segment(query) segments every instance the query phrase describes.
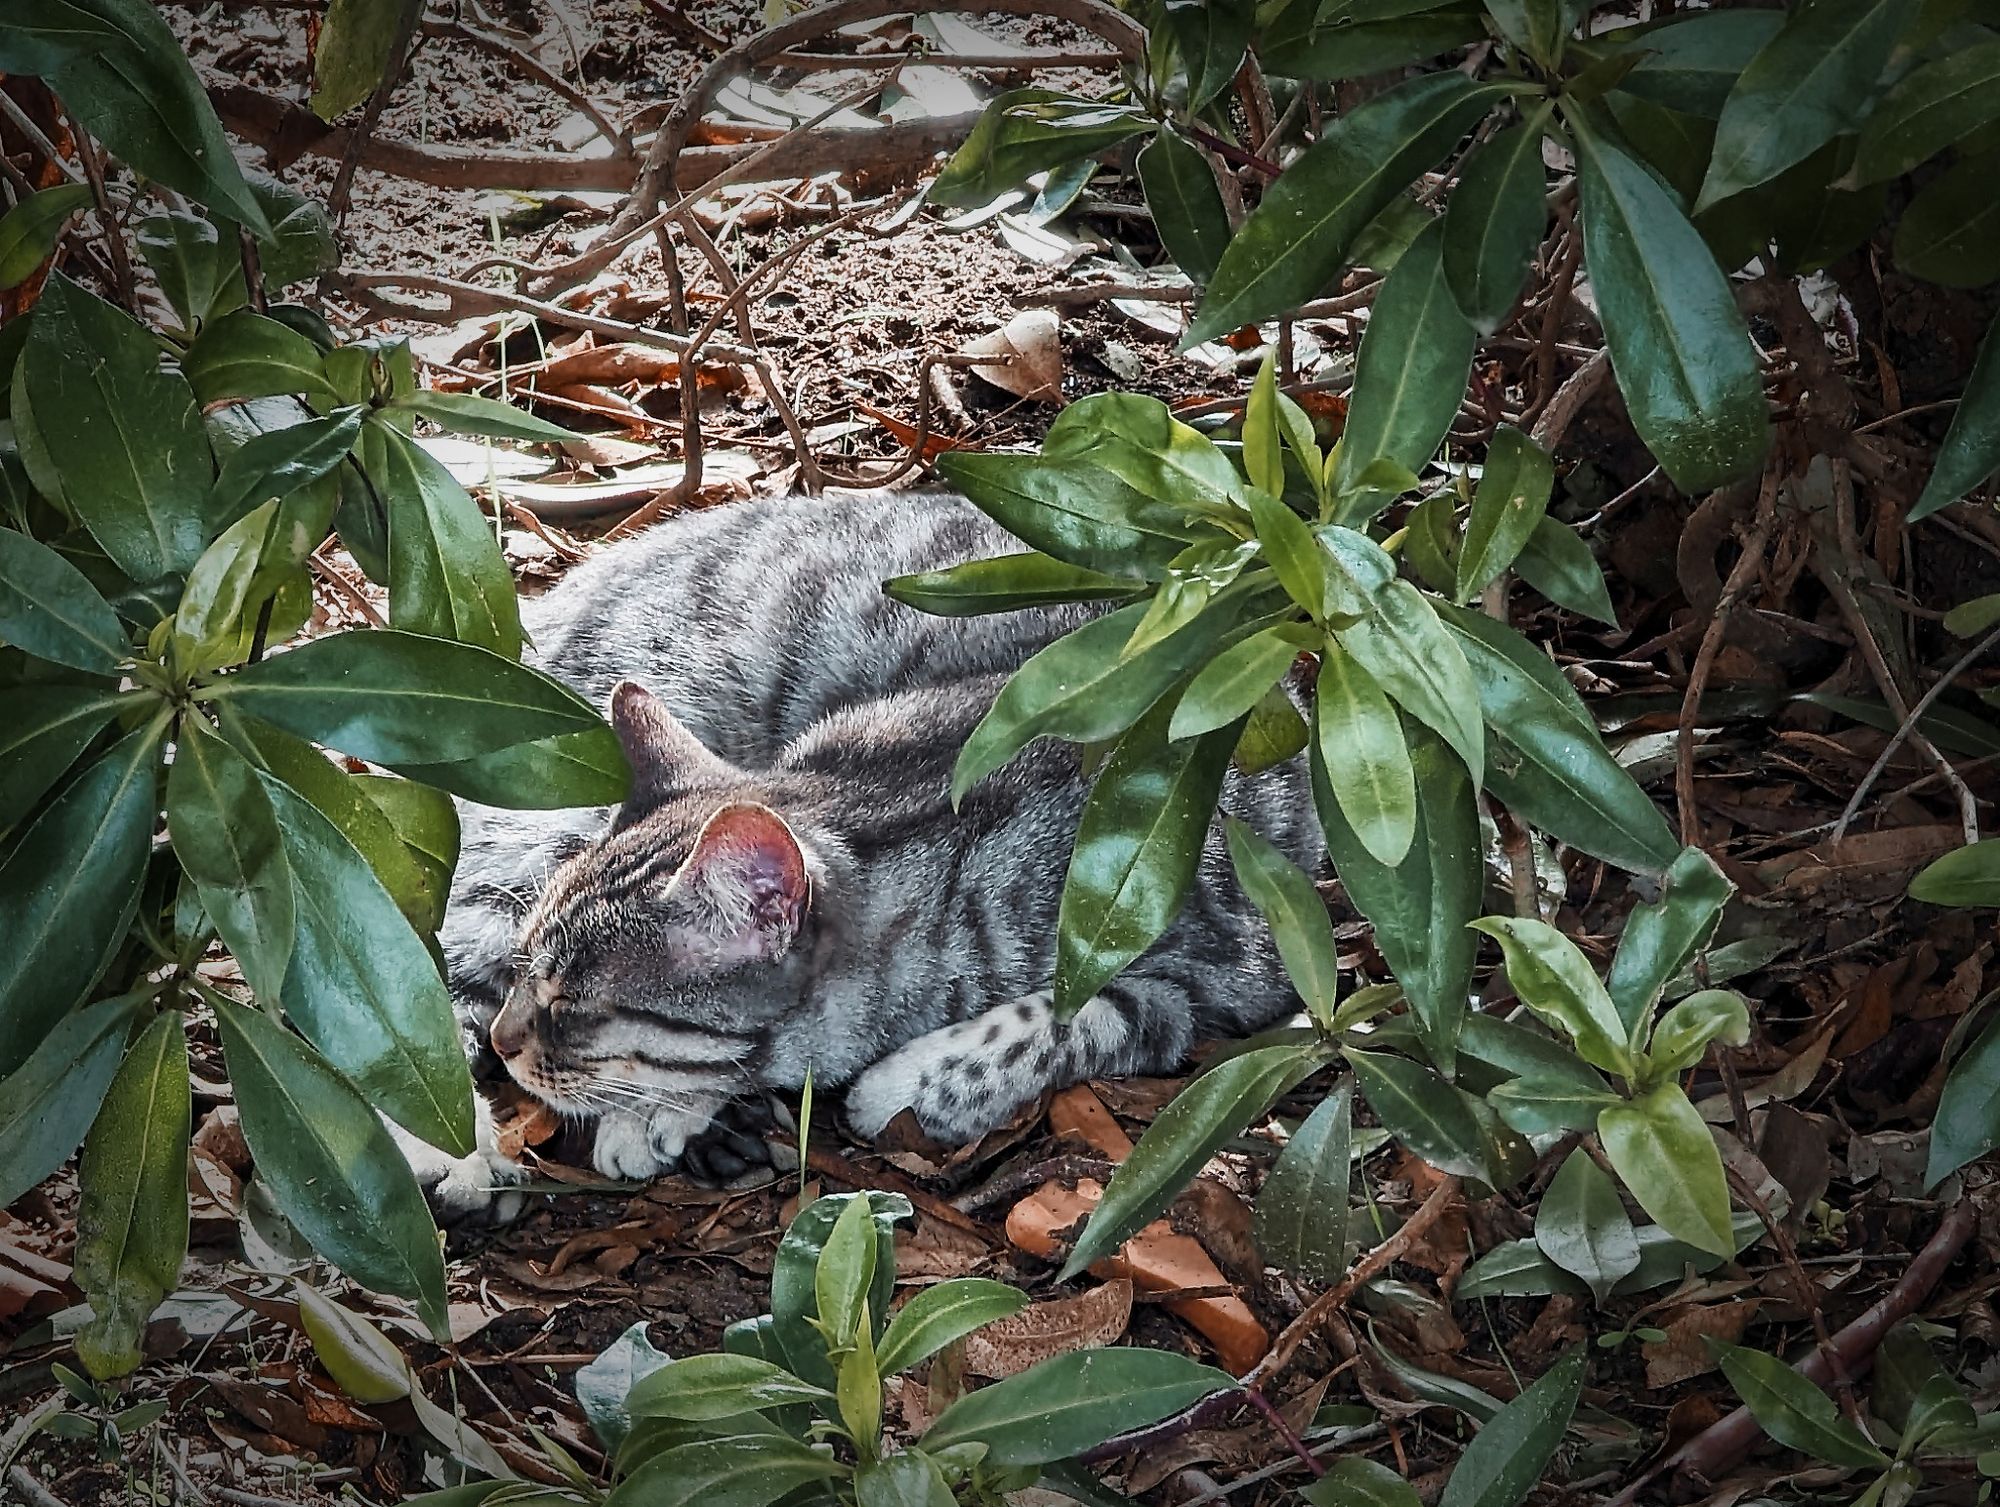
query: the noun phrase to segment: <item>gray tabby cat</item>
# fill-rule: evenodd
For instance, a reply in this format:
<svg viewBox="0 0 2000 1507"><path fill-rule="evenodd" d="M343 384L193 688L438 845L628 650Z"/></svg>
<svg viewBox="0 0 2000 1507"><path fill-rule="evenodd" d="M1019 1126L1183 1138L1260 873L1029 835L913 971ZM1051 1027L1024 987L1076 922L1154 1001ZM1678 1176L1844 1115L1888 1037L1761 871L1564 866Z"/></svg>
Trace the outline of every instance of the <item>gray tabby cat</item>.
<svg viewBox="0 0 2000 1507"><path fill-rule="evenodd" d="M1087 784L1075 748L1044 740L975 786L954 814L947 785L959 748L1015 667L1089 615L1081 606L942 620L883 597L881 580L1021 547L967 502L947 495L858 494L836 499L765 500L690 514L600 553L523 611L539 664L607 704L635 774L630 799L615 812L462 810L465 838L441 941L470 1038L490 1043L515 1079L561 1111L595 1120L595 1163L608 1176L645 1179L686 1162L711 1176L740 1173L754 1146L717 1116L761 1090L843 1087L849 1124L871 1136L907 1106L930 1136L959 1143L997 1126L1045 1090L1094 1076L1171 1071L1197 1039L1254 1032L1297 1007L1266 929L1236 884L1218 831L1211 831L1196 890L1170 934L1065 1023L1048 1010L1058 901ZM1324 858L1303 771L1298 761L1250 779L1232 774L1222 802L1311 870ZM478 1208L514 1170L489 1151L455 1163L416 1145L412 1159L445 1214Z"/></svg>

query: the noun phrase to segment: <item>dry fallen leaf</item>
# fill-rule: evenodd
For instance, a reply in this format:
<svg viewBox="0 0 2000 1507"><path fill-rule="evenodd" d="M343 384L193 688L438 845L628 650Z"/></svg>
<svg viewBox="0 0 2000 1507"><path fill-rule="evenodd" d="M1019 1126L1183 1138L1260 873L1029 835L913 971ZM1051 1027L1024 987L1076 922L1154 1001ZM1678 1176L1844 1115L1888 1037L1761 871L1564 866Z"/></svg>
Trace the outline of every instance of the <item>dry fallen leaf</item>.
<svg viewBox="0 0 2000 1507"><path fill-rule="evenodd" d="M1123 1333L1130 1319L1134 1289L1130 1279L1118 1278L1071 1298L1032 1304L965 1337L964 1366L972 1374L995 1379L1016 1375L1047 1359L1076 1350L1110 1344Z"/></svg>
<svg viewBox="0 0 2000 1507"><path fill-rule="evenodd" d="M997 358L990 363L979 363L970 368L977 376L1006 392L1029 401L1058 401L1062 393L1063 364L1057 315L1051 310L1033 309L1018 314L1003 327L966 345L961 355Z"/></svg>
<svg viewBox="0 0 2000 1507"><path fill-rule="evenodd" d="M1646 1362L1646 1380L1649 1387L1664 1388L1716 1369L1717 1364L1705 1341L1710 1337L1730 1345L1737 1342L1761 1304L1761 1299L1749 1298L1715 1305L1684 1307L1657 1325L1667 1335L1663 1341L1643 1343L1640 1351Z"/></svg>

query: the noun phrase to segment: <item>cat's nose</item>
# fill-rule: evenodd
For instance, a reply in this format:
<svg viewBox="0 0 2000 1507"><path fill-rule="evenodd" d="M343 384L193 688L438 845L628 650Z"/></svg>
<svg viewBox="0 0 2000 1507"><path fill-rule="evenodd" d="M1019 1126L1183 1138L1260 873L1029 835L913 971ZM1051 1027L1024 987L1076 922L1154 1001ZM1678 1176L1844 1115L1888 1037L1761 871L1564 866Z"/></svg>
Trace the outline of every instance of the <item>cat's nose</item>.
<svg viewBox="0 0 2000 1507"><path fill-rule="evenodd" d="M493 1021L489 1031L489 1039L494 1052L504 1060L511 1060L519 1056L526 1048L533 1032L532 1006L520 991L515 991Z"/></svg>

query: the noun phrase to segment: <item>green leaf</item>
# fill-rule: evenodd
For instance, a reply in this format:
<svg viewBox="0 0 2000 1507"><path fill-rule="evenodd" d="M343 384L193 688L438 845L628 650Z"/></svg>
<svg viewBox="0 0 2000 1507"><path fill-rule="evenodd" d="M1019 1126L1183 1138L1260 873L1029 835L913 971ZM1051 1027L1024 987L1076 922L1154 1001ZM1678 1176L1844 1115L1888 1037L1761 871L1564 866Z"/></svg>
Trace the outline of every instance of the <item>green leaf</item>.
<svg viewBox="0 0 2000 1507"><path fill-rule="evenodd" d="M1317 737L1311 745L1311 774L1315 805L1337 875L1349 899L1373 925L1375 943L1411 1003L1429 1057L1447 1071L1452 1069L1460 1026L1465 1017L1478 941L1467 925L1480 913L1484 893L1477 797L1464 765L1435 737L1415 727L1406 730L1418 790L1416 831L1404 860L1393 868L1379 864L1348 826L1329 785Z"/></svg>
<svg viewBox="0 0 2000 1507"><path fill-rule="evenodd" d="M134 236L162 291L179 320L181 332L193 334L212 316L244 305L247 300L238 236L233 226L229 227L226 245L220 228L213 220L191 213L175 211L149 216L138 225Z"/></svg>
<svg viewBox="0 0 2000 1507"><path fill-rule="evenodd" d="M436 1232L410 1167L367 1100L320 1055L265 1014L210 995L246 1141L281 1210L318 1253L365 1287L413 1300L435 1339L446 1344L450 1333L441 1253Z"/></svg>
<svg viewBox="0 0 2000 1507"><path fill-rule="evenodd" d="M1355 7L1334 4L1315 15L1311 6L1299 7L1300 22L1268 29L1259 47L1260 62L1274 75L1313 81L1343 80L1387 73L1486 38L1479 7L1433 0L1398 0L1392 4Z"/></svg>
<svg viewBox="0 0 2000 1507"><path fill-rule="evenodd" d="M832 1400L826 1391L799 1380L782 1368L762 1359L729 1353L711 1353L669 1362L637 1382L625 1400L626 1411L634 1418L659 1416L694 1421L710 1421L796 1403L822 1403ZM874 1242L870 1231L865 1247L872 1252ZM860 1221L867 1226L868 1217L864 1210Z"/></svg>
<svg viewBox="0 0 2000 1507"><path fill-rule="evenodd" d="M1439 1500L1439 1507L1517 1507L1537 1484L1567 1430L1581 1392L1588 1353L1587 1347L1578 1346L1557 1361L1543 1376L1486 1422L1462 1455Z"/></svg>
<svg viewBox="0 0 2000 1507"><path fill-rule="evenodd" d="M589 704L547 675L480 647L392 629L331 634L247 667L207 687L203 697L361 758L387 764L453 762L525 742L598 725L599 719Z"/></svg>
<svg viewBox="0 0 2000 1507"><path fill-rule="evenodd" d="M634 1386L669 1363L670 1358L650 1344L645 1320L630 1325L614 1342L575 1374L576 1397L599 1442L614 1455L632 1430L632 1420L625 1403Z"/></svg>
<svg viewBox="0 0 2000 1507"><path fill-rule="evenodd" d="M1263 1263L1318 1282L1334 1283L1345 1273L1348 1213L1351 1178L1351 1081L1343 1081L1318 1104L1279 1154L1254 1203L1255 1237Z"/></svg>
<svg viewBox="0 0 2000 1507"><path fill-rule="evenodd" d="M773 1331L791 1372L803 1380L831 1391L837 1380L827 1357L827 1343L813 1322L817 1317L816 1268L834 1225L850 1200L865 1198L873 1211L878 1243L877 1259L868 1296L868 1309L878 1325L891 1307L894 1287L894 1222L911 1216L911 1203L900 1194L876 1193L824 1196L799 1211L785 1233L774 1260L771 1283Z"/></svg>
<svg viewBox="0 0 2000 1507"><path fill-rule="evenodd" d="M87 184L65 184L37 191L18 201L0 220L0 290L15 288L37 273L50 256L73 215L90 204L92 192Z"/></svg>
<svg viewBox="0 0 2000 1507"><path fill-rule="evenodd" d="M173 622L177 667L196 673L242 658L239 648L247 635L254 633L255 609L272 599L297 561L265 561L265 548L278 516L279 503L272 499L232 523L204 551L189 573Z"/></svg>
<svg viewBox="0 0 2000 1507"><path fill-rule="evenodd" d="M97 1002L61 1020L22 1065L0 1083L0 1205L4 1208L59 1169L85 1137L122 1059L135 1008L150 991L142 991Z"/></svg>
<svg viewBox="0 0 2000 1507"><path fill-rule="evenodd" d="M1248 0L1165 0L1162 20L1177 45L1186 85L1186 107L1190 113L1198 112L1232 83L1244 59L1255 17L1256 6Z"/></svg>
<svg viewBox="0 0 2000 1507"><path fill-rule="evenodd" d="M319 1361L328 1374L347 1396L366 1404L386 1403L409 1397L416 1388L411 1367L387 1335L372 1322L327 1297L302 1281L293 1281L301 1324Z"/></svg>
<svg viewBox="0 0 2000 1507"><path fill-rule="evenodd" d="M1548 212L1544 200L1547 172L1542 156L1542 141L1553 107L1545 101L1527 110L1522 121L1495 136L1468 157L1444 217L1441 269L1462 316L1479 335L1491 335L1501 326L1519 297L1546 230Z"/></svg>
<svg viewBox="0 0 2000 1507"><path fill-rule="evenodd" d="M1138 153L1135 166L1157 232L1170 257L1195 283L1204 284L1212 277L1228 245L1231 232L1228 216L1217 184L1216 169L1201 149L1170 127L1163 127Z"/></svg>
<svg viewBox="0 0 2000 1507"><path fill-rule="evenodd" d="M418 390L395 396L386 406L389 410L415 413L450 433L555 444L569 443L579 438L574 432L537 418L508 403L471 394Z"/></svg>
<svg viewBox="0 0 2000 1507"><path fill-rule="evenodd" d="M1195 676L1177 701L1168 729L1168 739L1177 742L1231 726L1241 720L1284 678L1300 651L1293 631L1284 624L1251 635L1216 656Z"/></svg>
<svg viewBox="0 0 2000 1507"><path fill-rule="evenodd" d="M1925 1186L1934 1187L1955 1171L2000 1145L2000 1018L1988 1024L1950 1067L1933 1117ZM1960 853L1974 852L1990 845L1984 842Z"/></svg>
<svg viewBox="0 0 2000 1507"><path fill-rule="evenodd" d="M1043 458L1088 464L1109 472L1156 505L1144 510L1148 525L1198 541L1215 537L1186 520L1190 515L1210 514L1235 524L1240 518L1245 485L1227 455L1206 435L1173 417L1171 410L1159 399L1132 393L1089 394L1066 406L1051 425L1043 443Z"/></svg>
<svg viewBox="0 0 2000 1507"><path fill-rule="evenodd" d="M858 1507L952 1507L956 1500L935 1462L920 1451L907 1450L883 1459L864 1464L856 1476L855 1491Z"/></svg>
<svg viewBox="0 0 2000 1507"><path fill-rule="evenodd" d="M1064 1460L1127 1430L1150 1425L1218 1391L1235 1387L1235 1381L1225 1373L1170 1352L1135 1348L1074 1350L958 1400L939 1416L919 1442L932 1455L959 1444L980 1443L988 1447L985 1463L1003 1467L1035 1465Z"/></svg>
<svg viewBox="0 0 2000 1507"><path fill-rule="evenodd" d="M93 985L123 941L138 900L156 819L159 753L167 719L162 715L112 746L70 784L16 840L0 867L0 933L8 942L0 957L0 1078L12 1074Z"/></svg>
<svg viewBox="0 0 2000 1507"><path fill-rule="evenodd" d="M368 98L383 80L390 63L403 7L399 0L330 0L313 52L313 77L318 85L311 98L311 108L324 121L331 122Z"/></svg>
<svg viewBox="0 0 2000 1507"><path fill-rule="evenodd" d="M957 1278L918 1290L893 1316L877 1352L877 1366L884 1377L901 1374L974 1331L1021 1310L1030 1302L1027 1295L1013 1286L983 1278Z"/></svg>
<svg viewBox="0 0 2000 1507"><path fill-rule="evenodd" d="M1408 472L1417 472L1433 458L1464 398L1477 336L1455 300L1443 268L1444 222L1434 218L1419 232L1388 275L1377 298L1356 361L1354 384L1332 483L1343 495L1365 487L1362 477L1372 463L1386 458ZM1355 524L1378 511L1387 498L1366 491L1358 501L1343 499L1341 520Z"/></svg>
<svg viewBox="0 0 2000 1507"><path fill-rule="evenodd" d="M1300 1486L1300 1494L1315 1507L1422 1507L1422 1500L1412 1486L1394 1470L1363 1455L1343 1455L1330 1462L1323 1477Z"/></svg>
<svg viewBox="0 0 2000 1507"><path fill-rule="evenodd" d="M1079 98L1046 89L1026 88L1005 92L993 100L965 142L930 187L929 201L944 206L981 206L1034 175L1098 153L1154 129L1153 119L1138 108Z"/></svg>
<svg viewBox="0 0 2000 1507"><path fill-rule="evenodd" d="M1344 1053L1375 1116L1401 1145L1444 1173L1476 1178L1497 1189L1510 1185L1534 1163L1533 1153L1522 1139L1499 1122L1481 1101L1409 1058L1348 1047Z"/></svg>
<svg viewBox="0 0 2000 1507"><path fill-rule="evenodd" d="M1069 565L1134 583L1159 579L1173 559L1207 532L1203 525L1184 516L1179 508L1150 499L1129 483L1091 460L1075 456L1048 457L959 451L939 456L939 469L949 483L1000 524L1035 549Z"/></svg>
<svg viewBox="0 0 2000 1507"><path fill-rule="evenodd" d="M1713 935L1734 887L1700 848L1684 848L1664 873L1660 899L1634 909L1627 921L1605 985L1633 1044L1641 1043L1655 1006L1668 983L1688 967Z"/></svg>
<svg viewBox="0 0 2000 1507"><path fill-rule="evenodd" d="M76 1336L77 1353L93 1376L101 1380L129 1373L141 1363L140 1341L148 1318L163 1298L177 1287L189 1235L187 1161L191 1122L191 1095L185 1026L178 1011L161 1011L135 1042L110 1085L85 1143L79 1177L82 1194L77 1212L76 1279L93 1308L93 1318Z"/></svg>
<svg viewBox="0 0 2000 1507"><path fill-rule="evenodd" d="M2000 471L2000 318L1995 318L1982 340L1975 363L1921 496L1906 518L1912 523L1939 511Z"/></svg>
<svg viewBox="0 0 2000 1507"><path fill-rule="evenodd" d="M1279 178L1231 240L1183 344L1190 347L1293 308L1314 296L1343 268L1356 235L1420 174L1435 164L1511 87L1503 84L1476 84L1452 70L1412 79L1338 116L1315 144Z"/></svg>
<svg viewBox="0 0 2000 1507"><path fill-rule="evenodd" d="M1604 1085L1582 1086L1567 1077L1548 1078L1532 1072L1494 1086L1486 1097L1501 1121L1526 1136L1594 1130L1599 1114L1607 1107L1624 1102Z"/></svg>
<svg viewBox="0 0 2000 1507"><path fill-rule="evenodd" d="M1591 964L1570 940L1549 924L1530 918L1488 917L1474 922L1472 928L1495 938L1501 944L1509 980L1524 1004L1569 1034L1583 1060L1604 1071L1628 1078L1633 1075L1633 1059L1624 1022Z"/></svg>
<svg viewBox="0 0 2000 1507"><path fill-rule="evenodd" d="M1096 780L1082 812L1060 902L1052 1006L1058 1018L1068 1018L1164 933L1179 911L1193 885L1235 738L1228 727L1174 743L1165 736L1171 709L1162 705L1124 733Z"/></svg>
<svg viewBox="0 0 2000 1507"><path fill-rule="evenodd" d="M639 1466L609 1494L603 1507L656 1507L669 1502L715 1507L766 1507L805 1486L847 1475L847 1468L824 1451L782 1436L755 1434L738 1437L699 1440L667 1449Z"/></svg>
<svg viewBox="0 0 2000 1507"><path fill-rule="evenodd" d="M1724 1374L1764 1431L1779 1443L1826 1464L1856 1468L1871 1468L1889 1465L1889 1458L1851 1423L1841 1417L1832 1399L1812 1382L1775 1356L1709 1338L1707 1342Z"/></svg>
<svg viewBox="0 0 2000 1507"><path fill-rule="evenodd" d="M852 1347L863 1319L874 1272L877 1242L871 1211L865 1201L850 1201L842 1210L826 1240L815 1268L814 1281L817 1315L832 1349L843 1350Z"/></svg>
<svg viewBox="0 0 2000 1507"><path fill-rule="evenodd" d="M1570 611L1616 627L1617 619L1601 567L1590 549L1571 528L1546 515L1537 521L1512 565L1520 577L1547 600Z"/></svg>
<svg viewBox="0 0 2000 1507"><path fill-rule="evenodd" d="M629 793L631 774L623 749L608 726L600 725L586 730L522 743L461 762L395 765L398 773L479 804L512 809L554 809L622 804Z"/></svg>
<svg viewBox="0 0 2000 1507"><path fill-rule="evenodd" d="M1789 11L1782 26L1745 66L1722 107L1713 155L1695 212L1772 179L1836 137L1853 131L1865 118L1886 59L1911 15L1905 0L1812 0Z"/></svg>
<svg viewBox="0 0 2000 1507"><path fill-rule="evenodd" d="M1708 1128L1677 1083L1667 1081L1628 1103L1605 1109L1598 1120L1598 1132L1610 1162L1641 1207L1672 1236L1701 1249L1728 1256L1736 1250L1731 1231L1728 1190L1720 1155Z"/></svg>
<svg viewBox="0 0 2000 1507"><path fill-rule="evenodd" d="M82 572L51 548L16 530L0 527L0 638L37 658L96 674L112 674L133 655L125 631L113 610Z"/></svg>
<svg viewBox="0 0 2000 1507"><path fill-rule="evenodd" d="M447 894L459 854L461 833L457 809L449 796L441 790L410 779L384 775L363 774L354 777L366 796L388 819L394 833L426 879L426 893L440 897ZM444 906L441 900L412 922L421 934L433 932L442 924Z"/></svg>
<svg viewBox="0 0 2000 1507"><path fill-rule="evenodd" d="M1909 893L1911 898L1928 903L1956 907L2000 907L2000 839L1987 839L1949 852L1925 867L1911 882Z"/></svg>
<svg viewBox="0 0 2000 1507"><path fill-rule="evenodd" d="M1535 1219L1535 1241L1550 1260L1587 1283L1601 1306L1619 1283L1638 1268L1640 1257L1636 1236L1614 1183L1581 1146L1570 1153L1545 1191Z"/></svg>
<svg viewBox="0 0 2000 1507"><path fill-rule="evenodd" d="M161 368L156 340L138 321L58 274L45 286L21 359L19 377L33 405L37 437L61 480L61 497L118 566L137 584L189 569L207 541L205 503L213 472L209 447L188 381Z"/></svg>
<svg viewBox="0 0 2000 1507"><path fill-rule="evenodd" d="M932 615L954 617L977 616L1029 607L1077 601L1117 600L1132 595L1134 583L1068 564L1035 550L968 562L940 570L896 577L883 583L883 592L893 600Z"/></svg>
<svg viewBox="0 0 2000 1507"><path fill-rule="evenodd" d="M1553 460L1548 453L1519 430L1503 424L1495 434L1475 495L1457 562L1453 596L1460 602L1468 601L1513 564L1545 517L1554 478Z"/></svg>
<svg viewBox="0 0 2000 1507"><path fill-rule="evenodd" d="M1620 84L1620 90L1672 110L1712 118L1721 114L1729 95L1749 63L1780 29L1785 17L1776 10L1710 10L1679 15L1659 24L1618 33L1620 40L1646 54Z"/></svg>
<svg viewBox="0 0 2000 1507"><path fill-rule="evenodd" d="M322 354L307 337L275 319L240 308L208 324L181 359L183 373L203 407L227 399L296 394L333 407L346 401L328 379Z"/></svg>
<svg viewBox="0 0 2000 1507"><path fill-rule="evenodd" d="M1232 756L1235 767L1246 776L1255 775L1295 757L1305 749L1309 735L1305 721L1283 688L1274 686L1251 711Z"/></svg>
<svg viewBox="0 0 2000 1507"><path fill-rule="evenodd" d="M1236 879L1270 926L1289 979L1306 1005L1310 1017L1324 1029L1330 1028L1338 996L1338 948L1326 906L1310 876L1268 840L1232 815L1224 818L1228 844Z"/></svg>
<svg viewBox="0 0 2000 1507"><path fill-rule="evenodd" d="M67 0L40 0L32 12L21 8L0 27L0 71L36 75L52 73L74 57L96 53L119 40L120 33L107 22Z"/></svg>
<svg viewBox="0 0 2000 1507"><path fill-rule="evenodd" d="M1742 997L1728 990L1714 989L1699 992L1676 1003L1658 1020L1648 1051L1648 1068L1656 1079L1682 1072L1698 1063L1710 1042L1720 1039L1731 1046L1742 1046L1748 1041L1750 1030L1749 1012Z"/></svg>
<svg viewBox="0 0 2000 1507"><path fill-rule="evenodd" d="M1896 178L2000 117L2000 39L1950 51L1904 75L1862 122L1850 179L1859 185Z"/></svg>
<svg viewBox="0 0 2000 1507"><path fill-rule="evenodd" d="M368 466L368 478L386 504L388 515L389 617L394 627L476 645L512 659L519 657L522 640L517 597L512 575L500 550L494 526L479 505L439 461L414 440L379 423L374 427L381 441L379 462Z"/></svg>
<svg viewBox="0 0 2000 1507"><path fill-rule="evenodd" d="M1768 427L1756 352L1725 277L1698 234L1657 180L1578 117L1572 115L1587 266L1598 300L1611 362L1636 430L1678 488L1689 493L1705 492L1758 469L1768 444Z"/></svg>
<svg viewBox="0 0 2000 1507"><path fill-rule="evenodd" d="M1501 1243L1470 1266L1453 1292L1454 1299L1467 1302L1502 1296L1543 1296L1557 1293L1586 1294L1584 1284L1549 1260L1532 1238ZM1681 1281L1691 1266L1698 1275L1713 1270L1728 1258L1676 1241L1657 1225L1647 1224L1635 1231L1641 1257L1637 1269L1618 1284L1612 1296L1627 1297ZM1762 1222L1754 1213L1744 1212L1731 1219L1736 1253L1748 1248L1765 1232Z"/></svg>
<svg viewBox="0 0 2000 1507"><path fill-rule="evenodd" d="M1289 597L1317 620L1325 614L1326 563L1309 524L1277 497L1256 487L1248 493L1249 510L1262 552Z"/></svg>
<svg viewBox="0 0 2000 1507"><path fill-rule="evenodd" d="M1325 1061L1325 1052L1316 1044L1256 1048L1227 1059L1193 1079L1161 1110L1128 1157L1119 1166L1065 1262L1060 1280L1072 1278L1105 1256L1166 1209L1222 1144L1243 1131L1283 1095Z"/></svg>
<svg viewBox="0 0 2000 1507"><path fill-rule="evenodd" d="M1358 661L1331 641L1322 655L1315 705L1315 727L1319 753L1332 793L1356 838L1377 862L1391 869L1401 862L1412 846L1417 820L1416 777L1399 715L1379 684Z"/></svg>
<svg viewBox="0 0 2000 1507"><path fill-rule="evenodd" d="M216 525L232 522L266 500L287 498L333 472L354 448L366 410L358 405L339 408L327 416L256 434L232 452L223 462L206 508L207 515Z"/></svg>
<svg viewBox="0 0 2000 1507"><path fill-rule="evenodd" d="M294 932L293 877L276 816L254 766L214 733L199 715L182 718L175 757L168 776L166 815L175 853L200 894L203 906L260 1001L270 1005L279 1002L291 957Z"/></svg>
<svg viewBox="0 0 2000 1507"><path fill-rule="evenodd" d="M1991 188L2000 153L1991 152L1962 158L1917 193L1896 225L1893 251L1897 267L1910 275L1957 289L1982 287L2000 277L2000 251L1995 248L1995 235L2000 232L2000 215Z"/></svg>
<svg viewBox="0 0 2000 1507"><path fill-rule="evenodd" d="M1272 498L1281 498L1284 492L1284 463L1277 402L1276 347L1267 350L1260 364L1247 401L1242 428L1243 462L1251 484Z"/></svg>
<svg viewBox="0 0 2000 1507"><path fill-rule="evenodd" d="M360 853L314 805L270 774L260 779L273 810L294 884L297 933L283 994L287 1018L382 1112L424 1140L458 1157L473 1151L473 1111L470 1079L449 995L429 952Z"/></svg>

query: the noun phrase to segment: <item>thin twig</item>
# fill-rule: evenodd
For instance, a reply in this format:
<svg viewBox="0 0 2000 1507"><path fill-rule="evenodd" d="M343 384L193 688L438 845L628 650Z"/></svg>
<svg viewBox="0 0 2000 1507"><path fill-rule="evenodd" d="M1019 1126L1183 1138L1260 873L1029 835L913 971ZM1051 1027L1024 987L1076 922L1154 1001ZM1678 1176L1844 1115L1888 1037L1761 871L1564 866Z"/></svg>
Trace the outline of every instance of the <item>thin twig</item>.
<svg viewBox="0 0 2000 1507"><path fill-rule="evenodd" d="M34 147L72 183L82 183L86 181L84 174L66 158L33 120L4 90L0 90L0 111L28 140Z"/></svg>
<svg viewBox="0 0 2000 1507"><path fill-rule="evenodd" d="M28 1507L68 1507L62 1500L51 1493L23 1467L17 1465L9 1468L6 1475L7 1483L21 1494Z"/></svg>
<svg viewBox="0 0 2000 1507"><path fill-rule="evenodd" d="M1025 72L1042 69L1073 68L1119 68L1127 59L1117 51L1032 51L1016 54L960 54L931 49L923 52L887 52L861 55L791 51L768 58L768 67L801 71L839 71L920 66L979 71Z"/></svg>
<svg viewBox="0 0 2000 1507"><path fill-rule="evenodd" d="M130 258L124 240L123 229L115 213L106 188L103 160L89 135L72 116L70 120L70 130L86 175L103 232L120 301L128 309L136 303L136 285Z"/></svg>
<svg viewBox="0 0 2000 1507"><path fill-rule="evenodd" d="M1103 1158L1074 1155L1066 1155L1036 1161L1025 1166L1002 1172L980 1187L963 1194L954 1201L955 1207L968 1214L976 1213L1052 1180L1070 1182L1085 1178L1103 1180L1115 1172L1116 1164Z"/></svg>

